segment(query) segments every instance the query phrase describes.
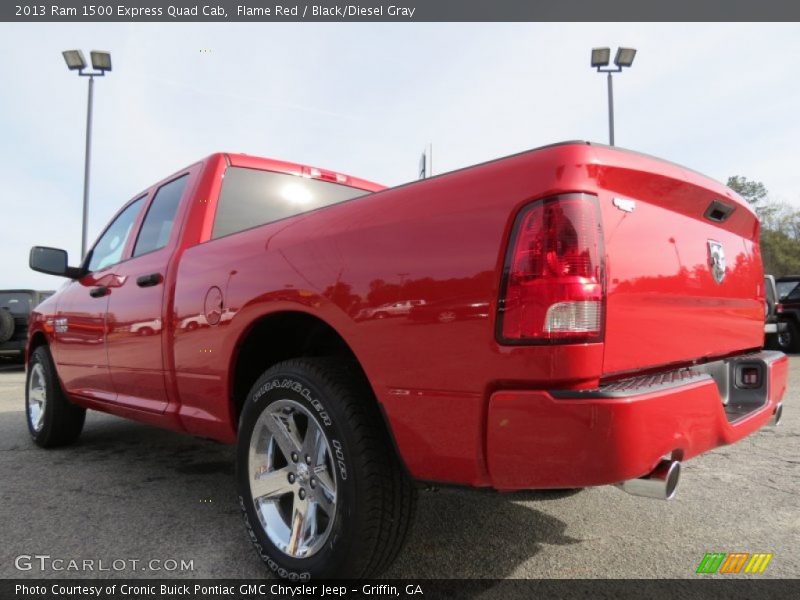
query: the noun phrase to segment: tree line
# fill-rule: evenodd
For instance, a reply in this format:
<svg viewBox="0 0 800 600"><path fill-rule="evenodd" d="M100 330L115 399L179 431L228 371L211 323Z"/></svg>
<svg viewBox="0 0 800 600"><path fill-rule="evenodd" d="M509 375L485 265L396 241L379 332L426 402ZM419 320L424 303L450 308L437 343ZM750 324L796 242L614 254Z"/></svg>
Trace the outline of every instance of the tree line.
<svg viewBox="0 0 800 600"><path fill-rule="evenodd" d="M767 189L762 182L750 180L742 176L735 175L728 178L726 185L735 191L755 209L761 223L760 246L765 274L771 274L777 277L800 274L800 211L789 204L771 200Z"/></svg>

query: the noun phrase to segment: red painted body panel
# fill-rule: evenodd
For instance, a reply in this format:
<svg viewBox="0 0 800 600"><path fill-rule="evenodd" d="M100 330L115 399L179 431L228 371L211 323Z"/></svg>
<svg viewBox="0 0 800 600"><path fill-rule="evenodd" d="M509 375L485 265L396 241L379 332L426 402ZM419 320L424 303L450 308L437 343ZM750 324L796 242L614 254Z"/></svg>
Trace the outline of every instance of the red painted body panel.
<svg viewBox="0 0 800 600"><path fill-rule="evenodd" d="M53 356L66 391L71 395L91 397L111 401L116 397L108 365L107 352L105 344L108 297L92 298L89 292L105 279L92 275L88 275L80 280L69 283L53 296L57 301L52 300L46 304L53 307L53 312L47 315L53 321L68 319L70 324L69 331L62 331L56 328L53 337Z"/></svg>
<svg viewBox="0 0 800 600"><path fill-rule="evenodd" d="M716 383L711 379L674 389L625 398L577 399L554 398L545 391L501 391L492 395L489 408L487 446L491 484L497 489L585 487L619 482L649 474L664 456L673 456L684 461L721 445L734 443L766 424L785 391L788 359L784 356L770 368L769 400L762 408L733 423L728 422Z"/></svg>
<svg viewBox="0 0 800 600"><path fill-rule="evenodd" d="M116 265L112 270L127 280L163 267L165 281L149 296L112 289L108 325L100 304L90 305L103 327L92 343L107 336L111 368L86 339L55 344L59 374L77 402L124 416L229 442L236 441L233 377L239 344L262 317L285 312L303 312L327 323L344 339L362 366L385 413L400 454L413 477L478 486L517 487L520 480L544 486L615 482L617 475L652 465L655 449L666 437L685 436L689 452L706 450L723 441L716 416L695 421L691 397L710 409L709 395L699 388L673 398L640 398L627 409L558 400L539 390L589 389L618 373L660 369L666 366L739 353L761 345L755 333L761 267L756 242L759 229L751 211L726 188L679 167L642 156L574 142L529 152L391 189L347 176L347 184L376 193L213 240L211 234L221 183L228 164L336 180L335 172L241 155L215 154L196 165L195 181L181 203L177 230L166 249ZM604 343L532 346L499 344L494 331L507 242L517 212L532 201L571 191L598 195L605 241L608 296ZM573 483L538 477L538 469L555 469L561 458L520 448L526 427L540 428L533 405L557 427L546 433L574 446L573 459L610 432L637 456L612 469L590 460L596 470L576 469ZM713 283L705 256L707 239L712 235L732 253L725 285ZM711 198L724 198L736 209L722 227L703 221L703 212ZM133 339L122 323L151 321L160 313L162 328L158 335ZM57 295L59 315L74 295L89 291L81 280ZM643 438L640 427L650 419L661 419L658 445ZM109 399L88 389L87 377L116 384ZM496 461L511 454L525 473L508 474ZM635 199L638 208L631 214L612 205L616 196ZM148 390L134 385L137 368L149 376ZM588 429L586 424L596 417L613 429ZM219 307L218 323L207 320L209 303ZM500 431L498 418L514 419L508 430ZM51 314L31 321L40 329ZM761 414L749 420L760 427Z"/></svg>
<svg viewBox="0 0 800 600"><path fill-rule="evenodd" d="M735 349L758 348L763 344L764 296L762 269L758 247L759 226L755 214L728 188L690 171L646 156L615 152L612 148L595 148L593 173L601 201L607 258L607 288L604 375L641 370L647 367L724 355ZM727 274L722 285L713 280L709 267L708 240L721 242L727 254ZM737 208L724 223L715 224L702 217L713 200L722 200ZM628 214L612 205L614 197L636 200L636 208Z"/></svg>

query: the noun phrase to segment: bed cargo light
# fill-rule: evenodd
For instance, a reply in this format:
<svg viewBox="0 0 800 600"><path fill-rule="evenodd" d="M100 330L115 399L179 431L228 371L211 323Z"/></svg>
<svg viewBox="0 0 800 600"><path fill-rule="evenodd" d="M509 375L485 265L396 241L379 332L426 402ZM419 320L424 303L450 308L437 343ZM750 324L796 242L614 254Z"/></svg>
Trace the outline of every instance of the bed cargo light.
<svg viewBox="0 0 800 600"><path fill-rule="evenodd" d="M513 343L542 343L598 341L602 333L604 288L602 240L597 199L587 194L570 194L534 203L528 207L517 217L512 242L506 262L499 331L501 341Z"/></svg>

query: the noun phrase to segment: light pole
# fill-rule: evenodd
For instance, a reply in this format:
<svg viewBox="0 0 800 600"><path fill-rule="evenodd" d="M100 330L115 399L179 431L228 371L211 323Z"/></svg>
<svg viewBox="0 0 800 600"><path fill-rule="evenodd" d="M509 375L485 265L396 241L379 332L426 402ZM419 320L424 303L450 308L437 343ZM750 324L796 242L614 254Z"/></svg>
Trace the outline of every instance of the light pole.
<svg viewBox="0 0 800 600"><path fill-rule="evenodd" d="M84 72L87 66L83 53L79 50L69 50L62 53L67 66L71 70L77 70L79 76L89 77L88 86L88 97L85 154L84 183L82 218L81 258L86 257L88 216L88 202L91 152L91 137L94 77L102 77L107 72L112 70L110 53L99 51L90 51L93 72Z"/></svg>
<svg viewBox="0 0 800 600"><path fill-rule="evenodd" d="M636 49L619 47L616 54L614 61L616 68L608 68L610 57L610 48L596 48L592 49L591 58L591 66L597 69L598 72L607 73L608 91L609 135L610 145L614 147L614 123L613 98L612 73L621 72L624 67L631 67L636 54Z"/></svg>

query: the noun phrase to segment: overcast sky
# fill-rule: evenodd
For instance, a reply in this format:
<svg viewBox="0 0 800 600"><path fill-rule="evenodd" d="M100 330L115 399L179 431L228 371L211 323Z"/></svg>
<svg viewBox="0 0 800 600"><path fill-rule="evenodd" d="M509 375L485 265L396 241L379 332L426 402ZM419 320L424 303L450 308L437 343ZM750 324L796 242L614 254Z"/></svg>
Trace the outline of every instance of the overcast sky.
<svg viewBox="0 0 800 600"><path fill-rule="evenodd" d="M765 182L773 198L800 205L800 172L797 146L800 130L800 24L7 24L0 24L0 55L6 56L0 88L0 174L5 192L0 203L0 287L56 288L62 280L31 272L26 265L29 247L38 244L67 248L75 264L79 262L87 81L66 69L60 52L72 48L109 50L112 54L114 72L96 82L89 238L91 242L115 211L137 192L191 162L215 151L244 152L328 168L391 185L414 179L423 145L433 142L435 173L450 170L556 141L579 139L608 143L606 80L588 67L590 47L625 45L639 49L634 66L615 78L616 144L682 163L719 180L738 174Z"/></svg>

